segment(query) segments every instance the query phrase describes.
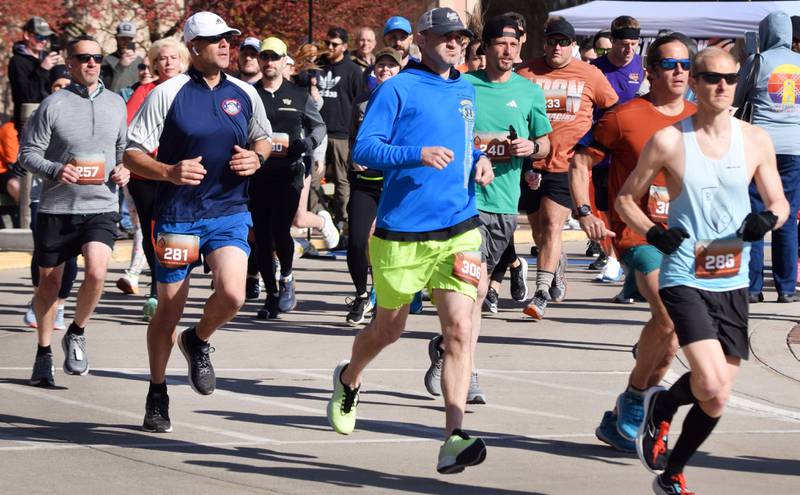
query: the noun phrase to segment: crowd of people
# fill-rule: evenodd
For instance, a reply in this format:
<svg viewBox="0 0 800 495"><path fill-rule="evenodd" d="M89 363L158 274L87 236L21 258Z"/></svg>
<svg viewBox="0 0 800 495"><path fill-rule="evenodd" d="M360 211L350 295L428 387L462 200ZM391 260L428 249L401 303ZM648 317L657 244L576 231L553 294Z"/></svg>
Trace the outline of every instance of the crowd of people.
<svg viewBox="0 0 800 495"><path fill-rule="evenodd" d="M373 28L359 28L353 41L344 28L329 28L324 45L305 44L292 53L281 38L245 36L215 13L198 11L184 23L182 42L170 37L152 43L144 57L137 55L135 22L118 24L115 53L105 56L97 39L85 34L70 39L64 48L51 46L53 32L42 17L28 20L9 67L14 104L13 120L1 128L3 188L16 199L24 173L34 174L31 208L35 248L31 267L34 295L23 322L38 331L31 385L55 386L53 330L66 330L61 342L64 373L84 376L89 370L85 331L101 296L119 226L121 196L135 231L131 263L115 284L124 294L139 295L145 269L152 276L144 306L150 374L142 429L156 433L172 432L165 367L176 342L187 362L189 384L198 394L211 395L216 387L210 339L250 300L266 299L256 318L274 320L297 307L294 228L319 230L327 249L344 248L355 292L342 315L354 327L370 321L355 337L351 355L335 367L327 418L336 433L349 434L356 428L361 381L370 362L403 334L409 313L419 311L426 292L438 311L442 332L429 342L425 388L445 403L444 439L437 461L438 473L457 473L486 459L486 443L464 431L465 406L489 401L478 381L476 359L483 312L497 313L500 285L510 269L510 294L526 316L543 321L548 306L566 300L568 292L562 230L572 220L588 235L600 281L626 281L613 303L647 302L651 315L641 332L628 384L598 424L596 438L618 450L635 453L655 476L652 489L658 494L688 494L683 469L720 419L741 361L747 359L748 305L763 301L764 236L772 231L773 269L778 303L796 302L800 150L792 137L800 127L793 75L800 71L800 22L777 10L760 24L760 52L737 58L724 40L699 51L695 41L678 32L664 31L640 54L641 25L633 16L619 16L606 29L581 41L567 19L551 17L543 27L543 56L521 59L528 24L514 11L487 19L478 33L448 7L425 11L414 27L401 15L386 19L380 50ZM190 272L200 266L211 272L213 290L198 321L178 333L190 288ZM533 288L528 288L529 261L515 252L514 236L521 211L526 212L537 250ZM692 368L666 390L659 386L680 347ZM63 310L77 275L77 255L86 261L69 326ZM676 443L669 449L669 431L676 410L691 405ZM330 203L319 186L326 175L335 187ZM227 72L237 43L236 72ZM733 117L734 106L751 110Z"/></svg>

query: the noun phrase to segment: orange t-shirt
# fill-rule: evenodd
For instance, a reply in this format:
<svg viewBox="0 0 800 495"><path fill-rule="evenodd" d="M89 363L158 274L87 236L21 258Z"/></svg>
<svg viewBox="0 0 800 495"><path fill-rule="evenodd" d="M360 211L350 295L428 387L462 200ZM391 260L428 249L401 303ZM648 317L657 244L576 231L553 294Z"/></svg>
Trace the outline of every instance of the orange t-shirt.
<svg viewBox="0 0 800 495"><path fill-rule="evenodd" d="M610 212L610 226L617 236L613 240L616 248L620 253L628 248L648 243L644 238L624 223L613 207L614 200L628 177L635 168L644 146L657 131L696 113L696 105L684 100L684 109L680 114L672 116L666 115L657 110L646 96L636 98L607 112L594 127L592 151L603 153L607 151L611 153L611 160L609 168L608 185ZM666 224L669 205L665 176L661 172L651 183L649 193L641 199L639 205L652 221L662 224Z"/></svg>
<svg viewBox="0 0 800 495"><path fill-rule="evenodd" d="M564 68L554 69L547 65L542 57L529 62L518 70L519 75L526 77L541 87L545 94L547 116L552 126L552 131L549 135L551 150L547 158L533 163L534 168L546 170L550 172L567 172L570 159L574 152L574 147L591 127L594 108L606 109L618 102L618 96L601 71L594 66L573 58Z"/></svg>
<svg viewBox="0 0 800 495"><path fill-rule="evenodd" d="M19 150L18 134L14 125L13 122L10 121L0 126L0 174L6 174L9 170L9 166L17 161L17 158Z"/></svg>

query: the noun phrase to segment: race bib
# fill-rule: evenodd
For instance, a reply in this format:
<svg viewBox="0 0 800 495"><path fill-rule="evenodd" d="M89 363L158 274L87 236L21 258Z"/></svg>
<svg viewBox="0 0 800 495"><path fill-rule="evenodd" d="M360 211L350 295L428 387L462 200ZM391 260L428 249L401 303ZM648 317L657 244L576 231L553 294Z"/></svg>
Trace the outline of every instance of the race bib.
<svg viewBox="0 0 800 495"><path fill-rule="evenodd" d="M84 160L76 158L73 163L79 176L77 184L82 185L101 185L106 182L105 175L105 159Z"/></svg>
<svg viewBox="0 0 800 495"><path fill-rule="evenodd" d="M550 90L545 90L546 113L550 114L557 113L567 113L567 92L563 89Z"/></svg>
<svg viewBox="0 0 800 495"><path fill-rule="evenodd" d="M454 277L471 285L477 287L481 276L481 271L482 255L480 251L467 251L454 254L454 260L452 273Z"/></svg>
<svg viewBox="0 0 800 495"><path fill-rule="evenodd" d="M653 222L660 223L664 223L668 220L669 206L670 199L668 191L665 186L659 186L651 185L649 190L648 207L648 215Z"/></svg>
<svg viewBox="0 0 800 495"><path fill-rule="evenodd" d="M283 158L288 155L289 139L289 135L285 133L272 133L272 150L271 157L279 158Z"/></svg>
<svg viewBox="0 0 800 495"><path fill-rule="evenodd" d="M695 252L696 257L695 270L695 274L698 279L709 279L730 277L738 274L741 266L743 243L742 239L726 239L722 240L701 240L696 243Z"/></svg>
<svg viewBox="0 0 800 495"><path fill-rule="evenodd" d="M189 264L193 263L199 259L199 237L195 235L167 233L161 232L157 236L155 252L159 262L164 268L180 268Z"/></svg>
<svg viewBox="0 0 800 495"><path fill-rule="evenodd" d="M488 132L480 132L475 135L473 142L475 147L487 155L491 161L509 161L511 158L511 145L507 133L501 132L492 133Z"/></svg>

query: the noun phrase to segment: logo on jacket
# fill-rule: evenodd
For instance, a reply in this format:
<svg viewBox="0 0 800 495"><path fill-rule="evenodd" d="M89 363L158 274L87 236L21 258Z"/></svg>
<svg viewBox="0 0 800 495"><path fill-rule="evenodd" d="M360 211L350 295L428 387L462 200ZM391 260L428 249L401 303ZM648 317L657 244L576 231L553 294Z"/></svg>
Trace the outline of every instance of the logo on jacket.
<svg viewBox="0 0 800 495"><path fill-rule="evenodd" d="M634 72L634 73L629 74L629 82L634 83L639 83L639 73Z"/></svg>
<svg viewBox="0 0 800 495"><path fill-rule="evenodd" d="M772 102L772 110L778 112L793 112L798 111L798 105L800 105L800 76L800 67L792 64L783 64L776 67L770 75L768 80L767 91Z"/></svg>
<svg viewBox="0 0 800 495"><path fill-rule="evenodd" d="M283 104L289 106L290 104L291 106L292 100L288 98L283 98L285 99L282 99Z"/></svg>
<svg viewBox="0 0 800 495"><path fill-rule="evenodd" d="M470 122L474 120L474 109L473 104L471 100L466 99L460 101L460 105L459 112L466 121Z"/></svg>
<svg viewBox="0 0 800 495"><path fill-rule="evenodd" d="M341 76L334 76L333 71L328 71L325 75L320 78L318 83L321 96L331 98L338 98L338 92L333 90L337 85L341 79Z"/></svg>
<svg viewBox="0 0 800 495"><path fill-rule="evenodd" d="M221 107L223 111L227 114L232 117L240 113L242 109L241 103L236 99L226 99L221 102Z"/></svg>

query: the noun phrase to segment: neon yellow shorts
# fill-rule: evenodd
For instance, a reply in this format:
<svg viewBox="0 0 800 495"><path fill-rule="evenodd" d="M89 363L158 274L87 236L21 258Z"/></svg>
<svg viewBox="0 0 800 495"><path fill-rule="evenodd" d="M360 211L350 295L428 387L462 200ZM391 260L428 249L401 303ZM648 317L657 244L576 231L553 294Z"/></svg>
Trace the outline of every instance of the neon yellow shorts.
<svg viewBox="0 0 800 495"><path fill-rule="evenodd" d="M434 289L450 290L467 295L474 300L477 296L477 287L453 275L454 261L457 253L479 253L481 245L481 232L476 228L444 241L426 241L406 242L385 240L374 236L370 241L369 251L372 268L373 282L376 292L378 306L389 310L397 309L411 302L415 293L427 287L432 296Z"/></svg>

